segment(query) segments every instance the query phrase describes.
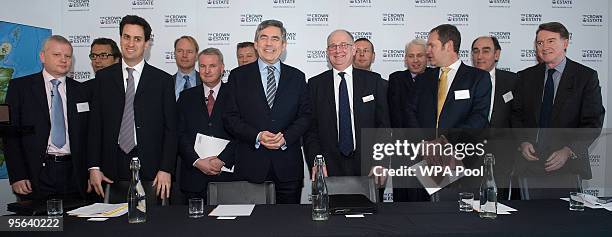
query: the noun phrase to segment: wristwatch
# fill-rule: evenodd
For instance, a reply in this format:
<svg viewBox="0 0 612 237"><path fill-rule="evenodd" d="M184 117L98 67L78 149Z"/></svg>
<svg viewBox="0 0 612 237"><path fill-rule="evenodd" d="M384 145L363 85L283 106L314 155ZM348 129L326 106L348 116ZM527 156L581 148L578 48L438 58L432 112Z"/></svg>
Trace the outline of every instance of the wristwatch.
<svg viewBox="0 0 612 237"><path fill-rule="evenodd" d="M570 160L574 160L578 159L578 156L573 152L571 152L569 158Z"/></svg>

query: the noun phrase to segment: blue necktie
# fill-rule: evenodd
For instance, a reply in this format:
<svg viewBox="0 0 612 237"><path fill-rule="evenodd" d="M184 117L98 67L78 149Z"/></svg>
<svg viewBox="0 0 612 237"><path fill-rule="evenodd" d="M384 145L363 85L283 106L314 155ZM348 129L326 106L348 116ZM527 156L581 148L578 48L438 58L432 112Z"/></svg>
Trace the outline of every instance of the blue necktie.
<svg viewBox="0 0 612 237"><path fill-rule="evenodd" d="M66 142L65 125L63 107L62 99L59 92L58 87L61 82L57 79L53 79L51 82L53 86L51 93L51 141L56 147L61 149L65 144Z"/></svg>
<svg viewBox="0 0 612 237"><path fill-rule="evenodd" d="M553 75L556 70L554 69L549 69L545 84L543 96L541 108L539 122L539 128L546 128L550 127L551 116L554 99L554 88Z"/></svg>
<svg viewBox="0 0 612 237"><path fill-rule="evenodd" d="M185 78L185 81L183 89L184 90L191 88L191 83L190 85L189 77L188 75L184 75L183 78L184 80Z"/></svg>
<svg viewBox="0 0 612 237"><path fill-rule="evenodd" d="M341 78L339 89L339 109L338 113L339 123L339 149L341 153L345 156L349 156L353 150L353 137L351 121L351 112L348 93L347 84L344 75L347 73L343 72L337 73Z"/></svg>

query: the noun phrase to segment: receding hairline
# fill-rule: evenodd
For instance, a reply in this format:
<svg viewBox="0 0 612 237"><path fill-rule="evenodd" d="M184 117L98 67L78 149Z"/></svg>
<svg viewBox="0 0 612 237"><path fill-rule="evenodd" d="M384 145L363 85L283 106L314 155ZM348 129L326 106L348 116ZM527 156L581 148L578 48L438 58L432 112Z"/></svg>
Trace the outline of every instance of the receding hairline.
<svg viewBox="0 0 612 237"><path fill-rule="evenodd" d="M333 31L328 35L327 40L327 44L329 44L331 37L335 34L339 33L343 33L348 36L349 40L349 43L354 43L354 39L351 33L348 31L344 29L338 29Z"/></svg>

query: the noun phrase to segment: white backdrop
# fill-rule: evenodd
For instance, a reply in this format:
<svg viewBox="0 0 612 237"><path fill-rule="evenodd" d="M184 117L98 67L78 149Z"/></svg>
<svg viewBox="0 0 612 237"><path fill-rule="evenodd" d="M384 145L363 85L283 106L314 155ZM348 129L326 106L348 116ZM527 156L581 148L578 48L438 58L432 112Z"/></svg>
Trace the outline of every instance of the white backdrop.
<svg viewBox="0 0 612 237"><path fill-rule="evenodd" d="M461 58L465 63L470 64L469 48L473 39L481 35L494 35L499 38L503 51L498 67L517 72L536 63L533 42L537 25L551 21L561 21L571 33L568 57L598 71L606 108L608 103L608 60L610 29L609 21L610 3L606 0L464 0L460 1L446 0L241 0L81 0L23 0L6 2L0 10L1 20L48 28L72 41L75 48L74 77L79 80L86 80L94 76L87 56L91 42L98 37L108 37L118 42L119 36L118 26L121 17L127 14L141 15L152 25L154 38L147 62L172 74L176 72L173 54L173 41L182 35L192 35L197 39L201 49L208 47L217 47L224 53L227 72L237 66L235 55L236 42L253 41L256 25L264 19L277 19L284 22L289 34L285 63L300 68L309 78L328 68L325 54L326 36L334 29L343 28L353 32L356 38L367 37L374 43L376 56L372 69L386 78L394 71L403 70L404 44L416 37L426 38L428 30L442 23L456 24L462 34ZM594 175L603 177L606 141L602 141L600 146L592 147L599 157L594 157ZM602 183L591 183L591 192L601 192Z"/></svg>

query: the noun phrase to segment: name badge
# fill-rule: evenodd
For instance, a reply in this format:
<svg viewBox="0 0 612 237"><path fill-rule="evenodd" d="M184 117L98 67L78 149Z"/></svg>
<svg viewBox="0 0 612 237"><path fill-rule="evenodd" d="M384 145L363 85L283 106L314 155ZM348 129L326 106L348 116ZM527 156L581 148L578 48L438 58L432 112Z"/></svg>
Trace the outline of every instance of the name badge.
<svg viewBox="0 0 612 237"><path fill-rule="evenodd" d="M508 103L509 101L513 100L513 96L512 91L510 91L506 93L501 97L503 97L504 103Z"/></svg>
<svg viewBox="0 0 612 237"><path fill-rule="evenodd" d="M78 103L76 104L77 108L77 112L86 112L90 111L88 102L84 102L82 103Z"/></svg>
<svg viewBox="0 0 612 237"><path fill-rule="evenodd" d="M470 95L469 90L459 90L454 92L455 94L455 100L459 100L468 99L470 98Z"/></svg>
<svg viewBox="0 0 612 237"><path fill-rule="evenodd" d="M366 103L371 101L374 100L374 96L372 94L367 96L362 97L363 104L364 103Z"/></svg>

